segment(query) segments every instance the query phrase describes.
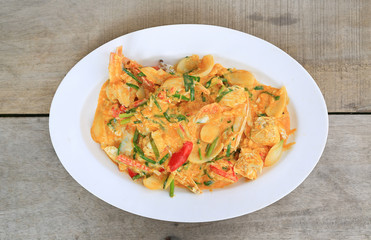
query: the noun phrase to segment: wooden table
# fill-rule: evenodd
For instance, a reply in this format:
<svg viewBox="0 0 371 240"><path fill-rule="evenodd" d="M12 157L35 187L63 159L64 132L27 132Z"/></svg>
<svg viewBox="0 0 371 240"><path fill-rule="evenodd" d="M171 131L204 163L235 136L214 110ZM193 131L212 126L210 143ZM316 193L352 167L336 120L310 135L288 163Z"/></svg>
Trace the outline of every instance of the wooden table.
<svg viewBox="0 0 371 240"><path fill-rule="evenodd" d="M371 2L367 0L310 0L208 1L185 0L179 1L138 0L122 1L2 1L0 12L0 69L0 239L226 239L371 239L371 160L370 156L371 140ZM133 31L155 26L181 23L198 23L224 26L245 32L266 40L281 48L303 65L316 81L325 97L329 113L330 125L328 141L323 156L310 176L293 192L279 201L257 212L229 220L209 223L187 224L158 221L137 216L115 208L95 197L73 180L60 163L54 151L49 137L48 114L52 98L59 84L65 75L76 62L100 45L114 38Z"/></svg>

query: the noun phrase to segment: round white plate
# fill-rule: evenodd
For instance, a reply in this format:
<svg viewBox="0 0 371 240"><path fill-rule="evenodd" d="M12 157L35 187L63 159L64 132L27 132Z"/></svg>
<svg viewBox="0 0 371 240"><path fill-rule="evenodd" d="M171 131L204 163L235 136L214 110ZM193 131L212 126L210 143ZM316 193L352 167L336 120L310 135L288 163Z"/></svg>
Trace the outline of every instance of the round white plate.
<svg viewBox="0 0 371 240"><path fill-rule="evenodd" d="M142 30L119 37L101 46L79 61L69 72L58 87L51 106L49 124L51 139L56 152L63 166L78 183L94 195L108 203L121 209L138 215L161 220L183 222L203 222L227 219L250 213L272 204L292 191L303 182L316 165L323 151L326 142L328 130L328 117L325 101L316 83L300 64L280 49L262 39L234 30L221 27L205 25L169 25ZM152 191L132 181L126 174L119 172L117 167L108 158L97 143L91 139L90 130L93 120L100 88L108 77L109 54L122 44L124 54L144 65L156 65L160 58L167 63L173 64L182 57L194 54L202 55L213 54L215 62L227 67L250 70L260 82L277 87L286 86L290 101L288 106L291 116L292 128L298 128L294 136L296 143L291 150L287 151L279 162L270 168L264 168L263 172L256 180L248 182L242 180L231 186L197 195L186 190L175 188L175 198L170 198L167 191Z"/></svg>

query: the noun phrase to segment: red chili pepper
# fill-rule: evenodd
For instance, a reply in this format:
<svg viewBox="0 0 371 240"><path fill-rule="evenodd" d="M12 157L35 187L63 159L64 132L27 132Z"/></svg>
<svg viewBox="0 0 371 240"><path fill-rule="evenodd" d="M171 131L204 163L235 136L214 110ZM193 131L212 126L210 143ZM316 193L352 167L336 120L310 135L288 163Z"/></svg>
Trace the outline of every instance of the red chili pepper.
<svg viewBox="0 0 371 240"><path fill-rule="evenodd" d="M237 177L235 173L235 172L230 173L226 172L221 169L220 169L213 165L210 165L210 169L215 173L221 176L229 179L235 182L239 179Z"/></svg>
<svg viewBox="0 0 371 240"><path fill-rule="evenodd" d="M117 158L117 160L129 166L142 170L146 171L150 171L151 169L144 165L132 159L131 159L124 155L119 155Z"/></svg>
<svg viewBox="0 0 371 240"><path fill-rule="evenodd" d="M158 94L158 98L163 100L164 99L166 98L166 93L163 91L162 91Z"/></svg>
<svg viewBox="0 0 371 240"><path fill-rule="evenodd" d="M154 70L159 70L161 68L158 66L153 66L152 68L156 69Z"/></svg>
<svg viewBox="0 0 371 240"><path fill-rule="evenodd" d="M193 143L191 142L185 142L180 150L172 155L169 162L169 167L171 172L175 171L176 170L187 161L188 157L192 151L193 147Z"/></svg>
<svg viewBox="0 0 371 240"><path fill-rule="evenodd" d="M133 171L129 168L127 170L130 177L132 178L137 175L139 174Z"/></svg>

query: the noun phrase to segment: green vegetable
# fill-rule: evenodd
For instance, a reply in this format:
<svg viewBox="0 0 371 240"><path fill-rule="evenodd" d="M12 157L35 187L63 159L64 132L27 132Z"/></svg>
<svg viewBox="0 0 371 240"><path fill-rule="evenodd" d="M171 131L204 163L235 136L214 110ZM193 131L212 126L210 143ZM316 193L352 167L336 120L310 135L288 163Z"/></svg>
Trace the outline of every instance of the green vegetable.
<svg viewBox="0 0 371 240"><path fill-rule="evenodd" d="M202 102L206 102L206 99L204 95L203 94L202 92L201 94Z"/></svg>
<svg viewBox="0 0 371 240"><path fill-rule="evenodd" d="M138 174L134 176L133 175L132 180L136 180L142 177L140 174Z"/></svg>
<svg viewBox="0 0 371 240"><path fill-rule="evenodd" d="M191 100L187 97L182 95L181 95L177 93L171 96L173 96L173 97L187 101Z"/></svg>
<svg viewBox="0 0 371 240"><path fill-rule="evenodd" d="M121 113L123 114L119 114L119 118L126 118L134 116L134 113Z"/></svg>
<svg viewBox="0 0 371 240"><path fill-rule="evenodd" d="M152 146L152 149L156 157L157 160L159 157L159 152L155 142L152 137L150 133L149 137L151 146Z"/></svg>
<svg viewBox="0 0 371 240"><path fill-rule="evenodd" d="M245 86L244 90L248 92L250 100L251 98L252 100L253 95Z"/></svg>
<svg viewBox="0 0 371 240"><path fill-rule="evenodd" d="M258 117L262 117L267 116L264 112L263 114L258 114Z"/></svg>
<svg viewBox="0 0 371 240"><path fill-rule="evenodd" d="M220 102L223 97L234 90L230 89L228 89L224 91L219 94L219 95L215 100L216 102Z"/></svg>
<svg viewBox="0 0 371 240"><path fill-rule="evenodd" d="M134 89L139 90L139 86L135 85L136 84L126 83L126 85Z"/></svg>
<svg viewBox="0 0 371 240"><path fill-rule="evenodd" d="M164 163L170 156L170 155L168 152L164 157L163 156L159 162L158 162L160 165Z"/></svg>
<svg viewBox="0 0 371 240"><path fill-rule="evenodd" d="M227 147L226 156L227 157L229 157L230 156L231 144L230 142Z"/></svg>
<svg viewBox="0 0 371 240"><path fill-rule="evenodd" d="M208 149L207 148L206 157L209 157L212 153L217 143L219 136L215 138Z"/></svg>
<svg viewBox="0 0 371 240"><path fill-rule="evenodd" d="M179 128L177 128L177 132L181 138L182 139L184 139L184 136L182 132Z"/></svg>
<svg viewBox="0 0 371 240"><path fill-rule="evenodd" d="M133 143L134 147L134 151L140 154L140 155L144 155L144 153L142 149L136 144L138 143Z"/></svg>
<svg viewBox="0 0 371 240"><path fill-rule="evenodd" d="M205 174L211 179L213 179L208 173L206 169L204 169L204 174Z"/></svg>
<svg viewBox="0 0 371 240"><path fill-rule="evenodd" d="M153 160L147 157L142 154L140 154L140 157L147 162L154 164L156 164L156 161Z"/></svg>
<svg viewBox="0 0 371 240"><path fill-rule="evenodd" d="M199 159L202 160L201 148L199 148L198 151L199 155Z"/></svg>
<svg viewBox="0 0 371 240"><path fill-rule="evenodd" d="M134 121L134 124L142 123L143 122L139 120L135 120L137 121Z"/></svg>
<svg viewBox="0 0 371 240"><path fill-rule="evenodd" d="M254 90L263 90L265 88L262 86L256 86L255 85Z"/></svg>
<svg viewBox="0 0 371 240"><path fill-rule="evenodd" d="M222 80L223 84L227 87L231 86L230 85L227 80L228 79L223 78Z"/></svg>
<svg viewBox="0 0 371 240"><path fill-rule="evenodd" d="M223 170L228 170L230 168L226 167L222 167Z"/></svg>
<svg viewBox="0 0 371 240"><path fill-rule="evenodd" d="M153 98L155 104L160 111L161 112L162 112L162 108L161 107L156 99L157 98Z"/></svg>
<svg viewBox="0 0 371 240"><path fill-rule="evenodd" d="M205 84L205 88L209 88L211 84L212 79L211 79Z"/></svg>
<svg viewBox="0 0 371 240"><path fill-rule="evenodd" d="M123 125L129 123L130 122L130 118L126 118L124 119L119 123Z"/></svg>
<svg viewBox="0 0 371 240"><path fill-rule="evenodd" d="M190 91L190 100L193 101L195 100L194 93L195 95L194 85L194 81L198 79L199 82L199 78L194 76L191 76L187 74L183 74L183 77L185 89L186 92Z"/></svg>
<svg viewBox="0 0 371 240"><path fill-rule="evenodd" d="M214 182L210 180L211 181L206 181L205 180L204 185L208 186L214 183Z"/></svg>
<svg viewBox="0 0 371 240"><path fill-rule="evenodd" d="M163 114L167 121L172 122L170 117L167 112L164 112Z"/></svg>
<svg viewBox="0 0 371 240"><path fill-rule="evenodd" d="M169 176L168 175L163 184L163 189L165 189Z"/></svg>
<svg viewBox="0 0 371 240"><path fill-rule="evenodd" d="M277 96L269 92L265 91L263 92L261 92L267 94L273 97L275 100L276 101L280 99L280 96Z"/></svg>
<svg viewBox="0 0 371 240"><path fill-rule="evenodd" d="M139 133L137 129L136 129L134 133L133 139L133 143L138 143L139 137Z"/></svg>
<svg viewBox="0 0 371 240"><path fill-rule="evenodd" d="M122 70L131 77L137 82L141 84L142 84L142 81L140 80L132 73L127 69L123 67Z"/></svg>
<svg viewBox="0 0 371 240"><path fill-rule="evenodd" d="M177 118L178 122L183 121L188 121L187 117L181 114L179 114L175 116Z"/></svg>
<svg viewBox="0 0 371 240"><path fill-rule="evenodd" d="M173 197L174 195L174 187L175 189L174 178L170 184L170 192L169 193L170 197Z"/></svg>
<svg viewBox="0 0 371 240"><path fill-rule="evenodd" d="M107 125L114 133L116 130L114 124L118 123L117 122L117 119L116 118L112 118L107 124Z"/></svg>
<svg viewBox="0 0 371 240"><path fill-rule="evenodd" d="M139 77L145 77L146 75L142 72L141 72L136 75Z"/></svg>

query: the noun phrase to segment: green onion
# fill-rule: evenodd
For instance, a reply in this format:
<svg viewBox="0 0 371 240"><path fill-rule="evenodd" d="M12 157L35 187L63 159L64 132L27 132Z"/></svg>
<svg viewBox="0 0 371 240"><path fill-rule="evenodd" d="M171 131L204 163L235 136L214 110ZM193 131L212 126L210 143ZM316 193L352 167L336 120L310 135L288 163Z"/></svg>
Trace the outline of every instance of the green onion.
<svg viewBox="0 0 371 240"><path fill-rule="evenodd" d="M223 170L228 170L230 168L228 167L222 167Z"/></svg>
<svg viewBox="0 0 371 240"><path fill-rule="evenodd" d="M137 121L134 121L134 124L142 123L143 122L139 120L135 120Z"/></svg>
<svg viewBox="0 0 371 240"><path fill-rule="evenodd" d="M280 99L280 96L277 96L269 92L265 91L263 92L261 92L267 94L273 97L275 100L276 101Z"/></svg>
<svg viewBox="0 0 371 240"><path fill-rule="evenodd" d="M164 157L163 156L159 162L158 162L160 165L164 163L170 156L170 155L168 152Z"/></svg>
<svg viewBox="0 0 371 240"><path fill-rule="evenodd" d="M251 98L252 100L253 95L248 89L248 88L245 87L244 90L248 92L250 100Z"/></svg>
<svg viewBox="0 0 371 240"><path fill-rule="evenodd" d="M227 80L228 79L223 78L222 81L225 86L228 87L230 86Z"/></svg>
<svg viewBox="0 0 371 240"><path fill-rule="evenodd" d="M212 79L211 79L205 84L205 88L209 88L211 84Z"/></svg>
<svg viewBox="0 0 371 240"><path fill-rule="evenodd" d="M217 143L219 136L218 137L217 136L211 144L209 148L208 150L207 148L206 157L209 157L212 153Z"/></svg>
<svg viewBox="0 0 371 240"><path fill-rule="evenodd" d="M139 77L145 77L146 75L142 72L140 72L136 75Z"/></svg>
<svg viewBox="0 0 371 240"><path fill-rule="evenodd" d="M231 123L231 120L228 120L227 123Z"/></svg>
<svg viewBox="0 0 371 240"><path fill-rule="evenodd" d="M142 177L140 174L138 174L134 176L133 175L132 180L136 180Z"/></svg>
<svg viewBox="0 0 371 240"><path fill-rule="evenodd" d="M180 96L182 100L188 101L191 100L187 97L182 95Z"/></svg>
<svg viewBox="0 0 371 240"><path fill-rule="evenodd" d="M223 97L234 90L230 89L228 89L224 91L219 94L219 95L215 100L216 102L220 102Z"/></svg>
<svg viewBox="0 0 371 240"><path fill-rule="evenodd" d="M143 155L144 155L144 153L142 149L136 144L138 143L133 143L134 147L134 151L135 151L140 154Z"/></svg>
<svg viewBox="0 0 371 240"><path fill-rule="evenodd" d="M196 181L193 181L198 185L202 184Z"/></svg>
<svg viewBox="0 0 371 240"><path fill-rule="evenodd" d="M156 161L153 160L141 154L140 157L147 162L154 164L156 164Z"/></svg>
<svg viewBox="0 0 371 240"><path fill-rule="evenodd" d="M178 121L178 122L183 121L188 121L188 119L186 118L187 117L181 114L177 114L179 115L176 115L176 117Z"/></svg>
<svg viewBox="0 0 371 240"><path fill-rule="evenodd" d="M119 123L122 124L126 124L130 122L130 118L126 118L124 119Z"/></svg>
<svg viewBox="0 0 371 240"><path fill-rule="evenodd" d="M265 88L262 86L256 86L255 85L254 90L263 90Z"/></svg>
<svg viewBox="0 0 371 240"><path fill-rule="evenodd" d="M221 156L217 157L213 160L215 161L219 160L223 158L224 158L224 156Z"/></svg>
<svg viewBox="0 0 371 240"><path fill-rule="evenodd" d="M204 169L204 174L205 174L211 179L213 179L208 173L206 169Z"/></svg>
<svg viewBox="0 0 371 240"><path fill-rule="evenodd" d="M177 128L177 132L181 138L182 139L184 139L184 136L182 132L179 128Z"/></svg>
<svg viewBox="0 0 371 240"><path fill-rule="evenodd" d="M201 148L199 148L198 151L199 155L199 159L202 160Z"/></svg>
<svg viewBox="0 0 371 240"><path fill-rule="evenodd" d="M230 156L231 144L230 142L227 147L226 156L227 157L229 157Z"/></svg>
<svg viewBox="0 0 371 240"><path fill-rule="evenodd" d="M190 100L193 101L195 100L195 91L194 86L191 86L190 91Z"/></svg>
<svg viewBox="0 0 371 240"><path fill-rule="evenodd" d="M166 113L168 112L164 112L163 114L167 121L171 122L170 116Z"/></svg>
<svg viewBox="0 0 371 240"><path fill-rule="evenodd" d="M170 197L173 197L174 195L174 187L175 189L174 178L170 184L170 192L169 193Z"/></svg>
<svg viewBox="0 0 371 240"><path fill-rule="evenodd" d="M168 180L169 176L168 175L163 184L163 189L165 189L166 184Z"/></svg>
<svg viewBox="0 0 371 240"><path fill-rule="evenodd" d="M135 85L136 84L126 83L126 85L134 89L139 90L139 86Z"/></svg>
<svg viewBox="0 0 371 240"><path fill-rule="evenodd" d="M264 112L263 114L258 114L258 117L262 117L267 116Z"/></svg>
<svg viewBox="0 0 371 240"><path fill-rule="evenodd" d="M141 81L132 73L127 69L123 67L122 70L126 73L136 81L141 84L142 84L142 81Z"/></svg>
<svg viewBox="0 0 371 240"><path fill-rule="evenodd" d="M156 157L157 160L159 157L159 152L155 142L152 137L151 134L149 135L150 143L151 145L154 153Z"/></svg>
<svg viewBox="0 0 371 240"><path fill-rule="evenodd" d="M157 98L153 98L155 104L160 111L161 112L162 112L162 108L161 107L156 99Z"/></svg>
<svg viewBox="0 0 371 240"><path fill-rule="evenodd" d="M205 180L204 185L208 186L214 183L214 182L210 180L211 181L206 181Z"/></svg>
<svg viewBox="0 0 371 240"><path fill-rule="evenodd" d="M206 102L206 99L204 95L203 94L202 92L201 94L202 102Z"/></svg>
<svg viewBox="0 0 371 240"><path fill-rule="evenodd" d="M126 118L134 116L134 113L121 113L123 114L119 114L119 118Z"/></svg>
<svg viewBox="0 0 371 240"><path fill-rule="evenodd" d="M186 93L188 91L190 91L190 97L191 101L194 101L195 99L194 80L198 81L196 80L200 78L192 76L191 76L187 74L183 74L183 77L185 89Z"/></svg>

